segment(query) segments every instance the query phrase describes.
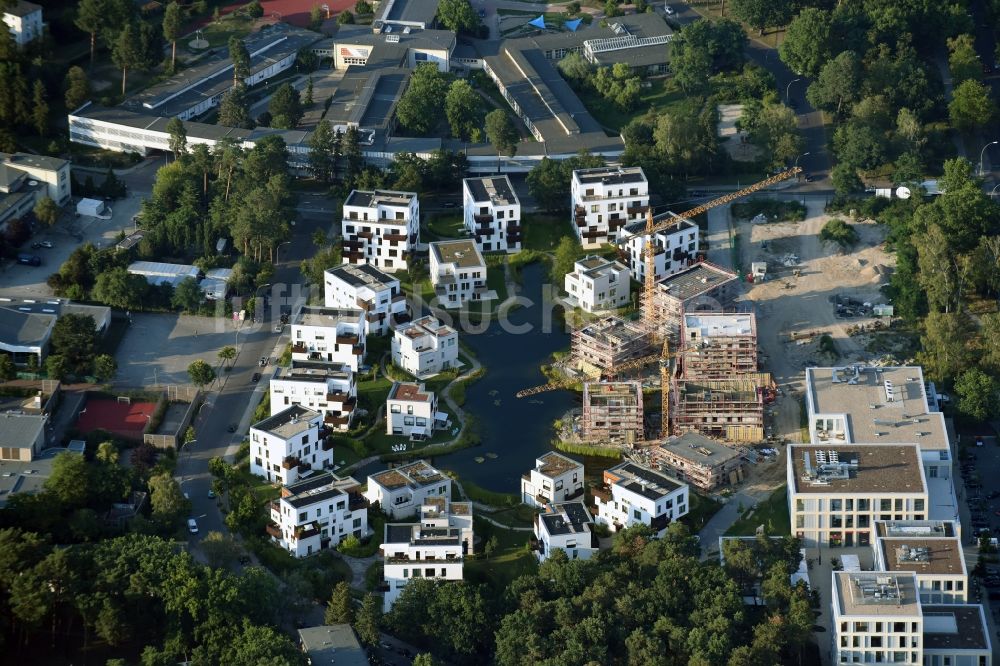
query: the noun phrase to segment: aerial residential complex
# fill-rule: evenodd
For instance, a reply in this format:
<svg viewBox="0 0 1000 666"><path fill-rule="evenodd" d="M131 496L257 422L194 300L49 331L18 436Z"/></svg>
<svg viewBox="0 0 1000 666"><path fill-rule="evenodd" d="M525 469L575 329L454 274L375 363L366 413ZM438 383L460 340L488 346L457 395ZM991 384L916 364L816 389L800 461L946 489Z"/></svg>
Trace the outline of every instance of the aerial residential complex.
<svg viewBox="0 0 1000 666"><path fill-rule="evenodd" d="M589 313L599 312L626 307L630 301L630 276L627 267L617 261L612 261L596 255L590 255L575 262L573 272L566 274L564 281L564 288L568 295L567 302L572 307L578 307Z"/></svg>
<svg viewBox="0 0 1000 666"><path fill-rule="evenodd" d="M458 335L455 329L442 323L430 314L419 319L400 325L395 329L392 341L392 362L418 378L429 378L447 369L458 366Z"/></svg>
<svg viewBox="0 0 1000 666"><path fill-rule="evenodd" d="M669 212L654 217L654 224L659 224L673 217L676 221L672 227L658 231L653 235L655 276L657 280L684 270L695 261L699 248L699 229L698 224ZM633 279L642 282L645 276L646 261L645 257L647 237L642 235L646 225L645 219L628 223L618 228L617 239L624 244L626 261Z"/></svg>
<svg viewBox="0 0 1000 666"><path fill-rule="evenodd" d="M580 497L584 491L584 465L553 450L536 459L534 468L521 476L521 502L532 507L541 508L550 503L561 503Z"/></svg>
<svg viewBox="0 0 1000 666"><path fill-rule="evenodd" d="M631 445L644 440L643 395L641 382L584 382L583 403L581 422L581 439L587 442L618 445Z"/></svg>
<svg viewBox="0 0 1000 666"><path fill-rule="evenodd" d="M447 427L449 420L447 413L439 412L437 397L433 391L426 390L424 384L394 382L386 401L386 434L406 436L412 439L425 439L433 436L434 429Z"/></svg>
<svg viewBox="0 0 1000 666"><path fill-rule="evenodd" d="M366 339L365 335L366 319L362 310L303 306L291 323L292 359L298 361L322 361L341 364L349 368L353 372L357 372L364 359L366 347Z"/></svg>
<svg viewBox="0 0 1000 666"><path fill-rule="evenodd" d="M408 308L405 295L401 289L399 280L368 264L362 264L346 264L326 269L324 273L325 290L324 291L326 308L350 309L359 308L365 312L366 334L382 335L390 332L394 325L408 321Z"/></svg>
<svg viewBox="0 0 1000 666"><path fill-rule="evenodd" d="M613 242L618 236L618 230L629 223L644 220L649 202L648 182L641 167L601 168L574 170L571 182L571 197L573 229L584 248L595 248L604 243Z"/></svg>
<svg viewBox="0 0 1000 666"><path fill-rule="evenodd" d="M594 521L583 501L546 504L543 512L534 517L534 534L536 541L536 556L540 562L550 557L554 550L563 550L569 559L588 559L599 550L597 535L593 530Z"/></svg>
<svg viewBox="0 0 1000 666"><path fill-rule="evenodd" d="M342 236L343 262L347 264L367 264L392 272L407 269L409 256L415 250L419 240L420 216L419 201L416 193L381 190L369 191L353 190L343 204Z"/></svg>
<svg viewBox="0 0 1000 666"><path fill-rule="evenodd" d="M336 363L300 361L293 360L290 366L277 368L269 384L271 416L294 404L322 413L324 424L333 429L344 431L349 429L356 412L357 400L357 388L356 377L349 367Z"/></svg>
<svg viewBox="0 0 1000 666"><path fill-rule="evenodd" d="M320 472L284 486L281 490L281 496L270 503L270 522L266 527L267 534L280 546L296 557L305 557L326 548L335 548L346 536L353 536L360 539L368 534L367 515L367 503L359 493L360 485L352 477L340 478L329 472Z"/></svg>
<svg viewBox="0 0 1000 666"><path fill-rule="evenodd" d="M330 468L333 463L333 446L319 435L323 418L321 413L298 405L293 405L252 425L249 432L250 448L250 473L284 485L292 484L311 471Z"/></svg>
<svg viewBox="0 0 1000 666"><path fill-rule="evenodd" d="M608 526L613 532L639 524L650 526L655 534L662 535L670 523L688 514L689 506L689 486L650 468L631 462L624 462L605 471L603 475L603 487L593 490L596 510L596 521Z"/></svg>
<svg viewBox="0 0 1000 666"><path fill-rule="evenodd" d="M436 241L429 244L430 275L436 298L440 306L447 308L461 307L471 301L482 301L496 299L496 292L488 289L486 285L486 264L475 242L471 240Z"/></svg>
<svg viewBox="0 0 1000 666"><path fill-rule="evenodd" d="M418 460L407 464L369 476L365 496L371 504L378 503L383 511L392 519L396 519L413 515L421 505L426 503L429 498L441 497L449 498L451 490L451 480L424 460Z"/></svg>
<svg viewBox="0 0 1000 666"><path fill-rule="evenodd" d="M465 229L474 236L479 249L484 252L500 251L505 252L515 252L521 249L522 237L521 212L520 203L508 177L504 175L478 178L467 178L463 180L463 209Z"/></svg>

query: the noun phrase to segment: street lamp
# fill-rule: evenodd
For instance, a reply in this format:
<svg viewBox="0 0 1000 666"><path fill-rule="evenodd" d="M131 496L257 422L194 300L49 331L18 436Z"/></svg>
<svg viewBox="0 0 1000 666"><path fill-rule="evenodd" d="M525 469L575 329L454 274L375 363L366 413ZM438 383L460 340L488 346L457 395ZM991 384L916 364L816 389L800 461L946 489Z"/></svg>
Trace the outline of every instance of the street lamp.
<svg viewBox="0 0 1000 666"><path fill-rule="evenodd" d="M992 200L998 188L1000 188L1000 184L998 184L992 189L990 195Z"/></svg>
<svg viewBox="0 0 1000 666"><path fill-rule="evenodd" d="M798 163L801 158L802 157L807 156L811 154L811 152L805 152L796 157L793 168L797 168L798 167Z"/></svg>
<svg viewBox="0 0 1000 666"><path fill-rule="evenodd" d="M789 82L786 86L786 105L789 101L789 99L790 87L791 85L796 82L801 81L801 78L797 78L790 81Z"/></svg>
<svg viewBox="0 0 1000 666"><path fill-rule="evenodd" d="M979 175L982 176L983 174L983 157L986 153L986 149L992 146L997 145L1000 141L991 141L982 148L979 152Z"/></svg>
<svg viewBox="0 0 1000 666"><path fill-rule="evenodd" d="M289 244L292 242L290 241L286 241L281 243L276 247L275 252L275 264L279 264L279 254L280 248L284 245Z"/></svg>

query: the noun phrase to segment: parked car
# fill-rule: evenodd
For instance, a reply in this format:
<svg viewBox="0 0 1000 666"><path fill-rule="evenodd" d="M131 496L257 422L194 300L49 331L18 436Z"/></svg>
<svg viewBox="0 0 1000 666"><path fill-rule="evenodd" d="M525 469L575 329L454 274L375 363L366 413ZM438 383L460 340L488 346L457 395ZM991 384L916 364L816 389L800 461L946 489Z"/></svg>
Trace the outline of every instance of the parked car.
<svg viewBox="0 0 1000 666"><path fill-rule="evenodd" d="M664 13L668 16L673 16L675 12L671 6L665 4L664 7Z"/></svg>
<svg viewBox="0 0 1000 666"><path fill-rule="evenodd" d="M237 429L237 424L233 423L234 424L230 424L227 428L228 433L235 433Z"/></svg>
<svg viewBox="0 0 1000 666"><path fill-rule="evenodd" d="M207 495L208 499L214 499L216 496L214 490L210 489L209 488Z"/></svg>
<svg viewBox="0 0 1000 666"><path fill-rule="evenodd" d="M17 259L17 263L23 265L36 266L36 267L41 265L41 258L36 255L22 253L18 255Z"/></svg>
<svg viewBox="0 0 1000 666"><path fill-rule="evenodd" d="M196 520L193 518L188 518L187 523L188 529L191 534L197 534L199 530Z"/></svg>
<svg viewBox="0 0 1000 666"><path fill-rule="evenodd" d="M52 242L48 241L42 241L38 244L43 248L50 249L54 248L54 246Z"/></svg>
<svg viewBox="0 0 1000 666"><path fill-rule="evenodd" d="M252 377L252 382L255 383L259 381L261 377L261 375L259 372L255 372Z"/></svg>
<svg viewBox="0 0 1000 666"><path fill-rule="evenodd" d="M267 365L268 361L268 357L263 355L260 359L259 363L260 367L264 367Z"/></svg>

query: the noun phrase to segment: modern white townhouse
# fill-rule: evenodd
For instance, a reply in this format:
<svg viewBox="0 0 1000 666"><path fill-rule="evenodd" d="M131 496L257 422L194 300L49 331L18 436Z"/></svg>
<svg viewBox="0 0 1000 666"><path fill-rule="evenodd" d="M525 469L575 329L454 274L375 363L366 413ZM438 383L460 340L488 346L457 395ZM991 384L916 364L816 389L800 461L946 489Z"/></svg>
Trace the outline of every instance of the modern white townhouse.
<svg viewBox="0 0 1000 666"><path fill-rule="evenodd" d="M463 200L464 226L469 233L474 235L476 242L482 252L516 252L520 250L522 241L521 210L519 201L508 177L504 175L478 178L467 178L463 180Z"/></svg>
<svg viewBox="0 0 1000 666"><path fill-rule="evenodd" d="M919 666L923 663L923 646L924 618L917 590L916 576L912 573L862 572L833 571L832 576L832 663L880 663Z"/></svg>
<svg viewBox="0 0 1000 666"><path fill-rule="evenodd" d="M366 351L366 339L365 335L366 321L363 310L357 309L348 309L305 306L292 318L291 327L292 359L299 361L321 361L331 363L339 363L349 368L356 373L363 362Z"/></svg>
<svg viewBox="0 0 1000 666"><path fill-rule="evenodd" d="M17 45L22 47L36 39L40 39L43 35L43 21L42 6L23 0L15 0L12 6L8 6L2 10L2 18L14 40Z"/></svg>
<svg viewBox="0 0 1000 666"><path fill-rule="evenodd" d="M572 221L576 234L584 248L595 248L615 240L621 227L631 222L644 221L647 208L649 204L648 183L641 167L602 167L573 171L571 187Z"/></svg>
<svg viewBox="0 0 1000 666"><path fill-rule="evenodd" d="M295 483L300 477L314 470L328 469L333 463L333 446L319 436L323 418L322 413L297 405L293 405L280 412L252 425L249 432L250 444L250 473L262 477L272 482L287 485Z"/></svg>
<svg viewBox="0 0 1000 666"><path fill-rule="evenodd" d="M536 508L541 508L550 503L563 503L579 497L584 493L584 464L552 450L537 458L533 469L521 476L521 502Z"/></svg>
<svg viewBox="0 0 1000 666"><path fill-rule="evenodd" d="M366 334L381 335L391 332L392 326L408 320L408 307L405 295L402 291L399 280L368 264L345 264L324 270L324 283L325 306L329 308L350 309L360 308L364 313L366 325Z"/></svg>
<svg viewBox="0 0 1000 666"><path fill-rule="evenodd" d="M992 663L992 643L983 604L960 604L956 605L936 604L922 604L923 618L923 666L987 666Z"/></svg>
<svg viewBox="0 0 1000 666"><path fill-rule="evenodd" d="M343 264L368 264L392 272L408 269L408 259L419 242L420 215L417 193L382 190L366 191L354 189L343 204L342 236Z"/></svg>
<svg viewBox="0 0 1000 666"><path fill-rule="evenodd" d="M653 235L655 275L657 280L677 273L689 267L694 261L699 250L699 226L695 223L669 212L654 217L654 224L659 224L673 218L677 221L673 226L657 232ZM625 250L626 261L633 279L642 282L645 276L645 251L646 237L642 236L646 223L645 219L629 223L618 229L617 237Z"/></svg>
<svg viewBox="0 0 1000 666"><path fill-rule="evenodd" d="M469 302L492 300L497 296L496 292L488 289L486 281L486 264L475 242L467 239L435 242L429 244L430 275L438 305L447 308L459 308Z"/></svg>
<svg viewBox="0 0 1000 666"><path fill-rule="evenodd" d="M938 410L936 401L930 400L920 366L896 367L876 367L855 365L843 367L806 368L806 399L810 440L813 444L870 443L910 443L918 445L931 502L925 517L932 520L958 521L958 503L952 476L953 459L949 438L942 413Z"/></svg>
<svg viewBox="0 0 1000 666"><path fill-rule="evenodd" d="M406 436L412 439L425 439L433 436L434 430L447 428L450 423L447 413L439 412L437 397L433 391L427 391L423 383L394 382L386 400L386 434Z"/></svg>
<svg viewBox="0 0 1000 666"><path fill-rule="evenodd" d="M356 413L357 401L356 374L347 366L336 363L302 361L292 360L291 367L278 367L269 383L270 407L272 416L292 405L299 405L322 413L324 424L334 430L348 431Z"/></svg>
<svg viewBox="0 0 1000 666"><path fill-rule="evenodd" d="M968 574L960 538L954 522L947 521L878 521L876 525L876 539L873 547L875 567L878 571L899 572L912 572L916 574L920 599L923 604L959 604L968 602Z"/></svg>
<svg viewBox="0 0 1000 666"><path fill-rule="evenodd" d="M442 323L435 317L428 315L396 327L391 344L392 358L393 363L418 378L425 379L458 365L458 334L456 330Z"/></svg>
<svg viewBox="0 0 1000 666"><path fill-rule="evenodd" d="M607 526L614 532L640 523L649 526L657 535L662 536L670 523L687 514L689 509L689 486L652 469L632 462L626 461L605 471L603 475L603 487L594 489L595 504L597 511L596 521Z"/></svg>
<svg viewBox="0 0 1000 666"><path fill-rule="evenodd" d="M545 505L543 513L536 515L534 519L534 534L536 541L536 558L542 563L556 550L563 550L569 559L588 559L599 551L598 539L593 530L594 522L584 502L576 501Z"/></svg>
<svg viewBox="0 0 1000 666"><path fill-rule="evenodd" d="M328 548L334 548L349 535L361 539L368 534L367 513L367 502L360 494L360 484L351 477L341 478L329 472L320 472L283 487L279 498L270 502L270 521L266 527L266 532L273 541L296 557L304 557Z"/></svg>
<svg viewBox="0 0 1000 666"><path fill-rule="evenodd" d="M364 494L367 500L372 504L378 503L383 511L392 519L413 515L429 498L440 497L449 498L451 490L451 480L424 460L418 460L399 467L368 476L367 488Z"/></svg>
<svg viewBox="0 0 1000 666"><path fill-rule="evenodd" d="M808 445L789 445L787 461L788 497L792 534L801 539L804 547L871 546L874 538L875 521L919 521L927 519L929 505L927 486L919 450L915 444L831 444L822 446Z"/></svg>
<svg viewBox="0 0 1000 666"><path fill-rule="evenodd" d="M423 578L443 580L463 580L464 557L473 552L474 545L472 504L464 502L451 502L445 497L427 498L420 507L419 522L402 524L386 523L382 550L384 558L383 575L388 588L384 596L384 611L389 611L404 588L412 579Z"/></svg>
<svg viewBox="0 0 1000 666"><path fill-rule="evenodd" d="M566 274L564 281L564 288L568 295L567 301L571 307L578 307L589 313L598 313L624 307L629 304L631 283L628 268L619 262L594 255L590 255L575 262L573 272Z"/></svg>

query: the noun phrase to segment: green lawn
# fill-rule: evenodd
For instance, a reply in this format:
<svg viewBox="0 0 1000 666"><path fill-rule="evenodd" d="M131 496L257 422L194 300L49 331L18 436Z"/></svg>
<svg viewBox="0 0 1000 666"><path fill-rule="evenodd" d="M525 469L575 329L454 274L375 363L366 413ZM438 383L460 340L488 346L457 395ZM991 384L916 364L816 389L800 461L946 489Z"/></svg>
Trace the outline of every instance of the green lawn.
<svg viewBox="0 0 1000 666"><path fill-rule="evenodd" d="M463 237L464 222L463 217L459 214L431 214L428 218L426 224L426 229L432 237L427 240L442 240L459 238Z"/></svg>
<svg viewBox="0 0 1000 666"><path fill-rule="evenodd" d="M231 36L242 38L248 35L253 29L253 20L246 17L239 17L231 15L226 15L217 22L210 22L201 29L202 37L208 41L211 48L227 45ZM182 41L185 48L190 39Z"/></svg>
<svg viewBox="0 0 1000 666"><path fill-rule="evenodd" d="M623 111L613 103L603 98L594 90L588 88L576 91L589 112L603 125L609 129L618 131L635 118L650 113L661 115L685 100L685 95L671 79L648 81L652 87L643 89L640 95L640 100L632 111Z"/></svg>
<svg viewBox="0 0 1000 666"><path fill-rule="evenodd" d="M495 534L498 542L497 547L489 561L481 554L476 558L468 561L465 568L467 579L489 584L499 591L505 589L513 580L522 575L530 573L537 569L537 561L532 552L527 549L526 544L530 536L529 532L501 529L476 516L473 521L476 537L481 539L476 552L481 553L486 542Z"/></svg>
<svg viewBox="0 0 1000 666"><path fill-rule="evenodd" d="M523 248L527 250L546 251L554 251L561 239L565 237L575 238L568 217L559 217L541 214L529 214L522 217L523 224L525 228Z"/></svg>
<svg viewBox="0 0 1000 666"><path fill-rule="evenodd" d="M790 520L787 502L787 486L783 485L775 491L770 497L759 504L757 509L748 506L740 518L725 533L729 536L751 536L755 534L757 527L763 524L769 535L776 536L790 535Z"/></svg>
<svg viewBox="0 0 1000 666"><path fill-rule="evenodd" d="M722 504L712 498L697 493L692 490L689 495L689 511L687 515L682 518L682 521L690 527L692 533L696 533L700 531L712 516L722 508Z"/></svg>

